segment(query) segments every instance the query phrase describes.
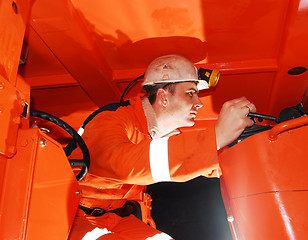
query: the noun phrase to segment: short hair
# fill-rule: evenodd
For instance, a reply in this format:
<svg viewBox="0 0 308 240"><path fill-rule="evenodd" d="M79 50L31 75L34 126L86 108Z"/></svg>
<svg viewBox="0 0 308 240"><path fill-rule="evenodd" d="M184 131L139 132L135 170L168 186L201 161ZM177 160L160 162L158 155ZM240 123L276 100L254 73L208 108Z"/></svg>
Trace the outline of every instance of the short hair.
<svg viewBox="0 0 308 240"><path fill-rule="evenodd" d="M154 104L156 100L157 94L158 89L162 88L169 91L173 96L175 92L175 85L179 83L177 82L175 83L164 83L151 85L147 85L143 86L143 89L147 92L149 101L152 106Z"/></svg>

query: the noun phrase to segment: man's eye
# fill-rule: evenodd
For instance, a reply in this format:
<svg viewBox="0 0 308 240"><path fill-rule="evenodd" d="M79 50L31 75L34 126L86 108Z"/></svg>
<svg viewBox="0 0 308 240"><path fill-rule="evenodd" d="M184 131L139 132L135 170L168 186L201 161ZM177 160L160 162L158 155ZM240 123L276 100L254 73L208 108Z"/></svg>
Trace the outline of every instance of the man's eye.
<svg viewBox="0 0 308 240"><path fill-rule="evenodd" d="M195 92L188 92L188 95L192 97L194 93Z"/></svg>

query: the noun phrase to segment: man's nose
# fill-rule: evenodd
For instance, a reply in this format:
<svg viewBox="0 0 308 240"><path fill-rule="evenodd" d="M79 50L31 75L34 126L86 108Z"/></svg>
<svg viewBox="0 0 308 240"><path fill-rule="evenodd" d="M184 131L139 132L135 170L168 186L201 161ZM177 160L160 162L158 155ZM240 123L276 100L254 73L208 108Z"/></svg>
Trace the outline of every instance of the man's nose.
<svg viewBox="0 0 308 240"><path fill-rule="evenodd" d="M198 97L194 105L197 110L201 108L203 105L203 104L199 98Z"/></svg>

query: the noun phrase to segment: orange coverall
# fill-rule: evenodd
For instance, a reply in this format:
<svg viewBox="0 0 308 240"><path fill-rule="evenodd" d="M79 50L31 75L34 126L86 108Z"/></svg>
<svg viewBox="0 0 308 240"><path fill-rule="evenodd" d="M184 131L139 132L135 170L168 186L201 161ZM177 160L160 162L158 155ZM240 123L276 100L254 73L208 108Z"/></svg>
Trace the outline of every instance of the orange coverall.
<svg viewBox="0 0 308 240"><path fill-rule="evenodd" d="M83 137L89 149L91 160L89 172L80 183L82 194L81 205L89 208L98 207L108 210L122 207L127 200L141 200L146 186L161 181L170 181L183 182L199 176L210 176L214 169L218 168L217 150L214 127L201 130L187 131L167 137L155 139L151 138L148 127L150 123L145 114L143 102L148 100L143 100L139 96L130 100L129 106L119 108L115 111L104 111L93 118L86 127ZM81 239L95 229L104 229L98 234L99 238L83 238L87 239L132 239L136 240L155 239L172 239L170 238L154 238L153 236L161 232L147 225L132 215L128 217L120 217L113 213L107 213L100 217L88 216L79 208L69 239Z"/></svg>

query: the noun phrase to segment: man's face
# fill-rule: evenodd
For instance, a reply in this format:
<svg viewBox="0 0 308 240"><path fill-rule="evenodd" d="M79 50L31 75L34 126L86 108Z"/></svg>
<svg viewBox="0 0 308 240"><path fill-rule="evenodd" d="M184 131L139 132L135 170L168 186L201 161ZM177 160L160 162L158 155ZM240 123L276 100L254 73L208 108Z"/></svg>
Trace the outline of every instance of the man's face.
<svg viewBox="0 0 308 240"><path fill-rule="evenodd" d="M193 126L195 122L194 120L196 116L198 109L202 107L203 105L198 96L198 90L194 82L182 82L184 83L179 83L175 85L175 91L173 95L168 91L168 103L166 109L170 117L170 121L173 121L176 127Z"/></svg>

